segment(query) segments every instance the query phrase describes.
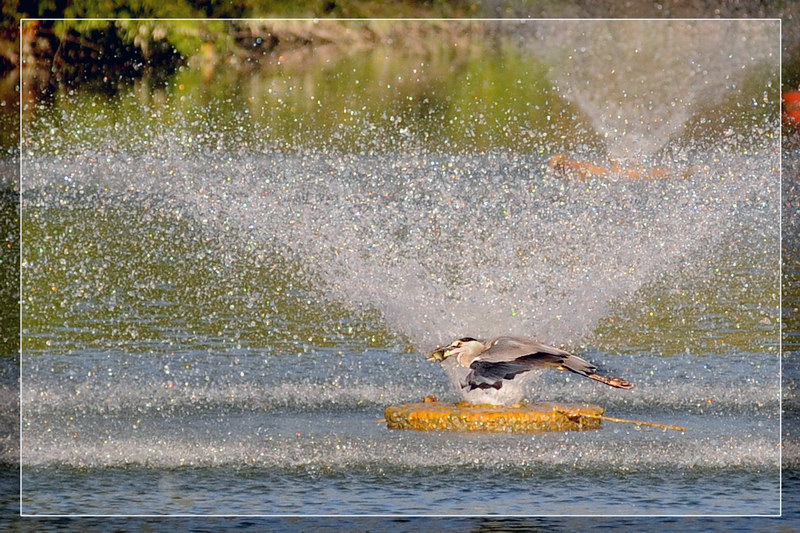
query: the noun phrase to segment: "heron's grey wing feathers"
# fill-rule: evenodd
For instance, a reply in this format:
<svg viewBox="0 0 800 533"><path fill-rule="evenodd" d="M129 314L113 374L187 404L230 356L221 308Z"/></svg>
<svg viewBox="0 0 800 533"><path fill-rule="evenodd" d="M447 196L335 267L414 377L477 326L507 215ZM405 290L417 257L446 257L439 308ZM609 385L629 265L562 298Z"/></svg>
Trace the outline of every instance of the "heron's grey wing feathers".
<svg viewBox="0 0 800 533"><path fill-rule="evenodd" d="M479 355L481 361L494 362L512 361L524 356L536 354L547 354L565 357L571 355L569 352L545 345L532 340L516 337L505 336L503 337L498 337L487 342L488 349L483 352Z"/></svg>
<svg viewBox="0 0 800 533"><path fill-rule="evenodd" d="M489 363L512 362L522 364L529 369L536 367L551 367L566 369L584 376L592 374L597 370L595 366L581 358L559 349L545 345L533 340L515 337L499 337L488 342L489 348L480 354L480 361Z"/></svg>

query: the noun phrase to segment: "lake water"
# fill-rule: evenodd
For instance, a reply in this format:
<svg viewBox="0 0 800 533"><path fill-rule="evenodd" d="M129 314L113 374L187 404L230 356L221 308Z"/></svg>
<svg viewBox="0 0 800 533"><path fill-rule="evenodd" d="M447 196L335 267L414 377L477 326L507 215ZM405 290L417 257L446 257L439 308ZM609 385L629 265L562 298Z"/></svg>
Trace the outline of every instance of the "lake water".
<svg viewBox="0 0 800 533"><path fill-rule="evenodd" d="M164 82L114 80L106 90L64 90L24 111L22 164L22 509L25 514L158 515L774 515L780 511L779 190L778 41L774 26L728 22L706 26L684 23L534 23L505 27L491 38L502 44L496 58L440 43L437 54L414 55L389 48L347 55L315 66L290 65L251 75L210 77L187 68ZM418 401L429 393L451 401L458 395L437 366L424 360L428 350L455 337L518 333L568 348L637 386L628 393L553 371L531 390L529 400L597 403L611 416L685 426L685 433L607 422L596 432L519 435L389 431L380 420L387 405ZM664 169L663 179L629 179L619 172L582 179L551 169L551 157L564 152L584 161ZM591 43L615 43L601 54Z"/></svg>

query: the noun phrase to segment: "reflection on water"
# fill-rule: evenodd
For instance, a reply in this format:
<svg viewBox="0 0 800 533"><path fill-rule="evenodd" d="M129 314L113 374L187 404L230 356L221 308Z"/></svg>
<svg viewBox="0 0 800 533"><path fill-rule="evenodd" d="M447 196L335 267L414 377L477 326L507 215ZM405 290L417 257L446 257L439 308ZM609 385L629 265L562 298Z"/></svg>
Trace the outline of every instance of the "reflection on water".
<svg viewBox="0 0 800 533"><path fill-rule="evenodd" d="M163 133L174 134L173 144L193 152L195 146L239 150L317 148L337 149L345 152L419 148L450 151L472 151L503 147L534 150L542 143L561 151L600 147L596 134L580 111L554 93L547 76L547 65L507 43L492 51L493 61L486 61L489 45L459 49L456 43L437 43L433 54L399 53L393 48L377 48L356 54L298 62L286 61L262 72L219 71L211 80L192 68L181 70L164 86L146 77L135 82L111 82L105 91L63 90L55 95L52 103L69 114L32 107L27 111L38 117L26 138L39 150L52 151L52 142L38 142L58 127L58 149L70 151L82 146L91 146L99 129L120 148L153 151L163 145Z"/></svg>
<svg viewBox="0 0 800 533"><path fill-rule="evenodd" d="M151 151L163 144L163 132L181 132L170 142L190 152L197 146L234 150L324 148L349 152L423 148L434 151L471 152L502 148L531 152L605 152L614 157L648 157L668 145L709 147L734 140L741 149L767 146L773 138L764 118L779 106L777 55L777 21L729 21L724 25L662 21L653 26L646 22L506 21L493 23L495 30L472 40L434 39L415 51L383 46L367 49L355 48L349 53L273 57L262 71L217 70L211 78L199 70L184 67L171 79L110 80L78 90L63 88L52 97L55 113L28 103L24 112L32 118L26 139L38 150L70 151L93 145L99 132L116 147Z"/></svg>

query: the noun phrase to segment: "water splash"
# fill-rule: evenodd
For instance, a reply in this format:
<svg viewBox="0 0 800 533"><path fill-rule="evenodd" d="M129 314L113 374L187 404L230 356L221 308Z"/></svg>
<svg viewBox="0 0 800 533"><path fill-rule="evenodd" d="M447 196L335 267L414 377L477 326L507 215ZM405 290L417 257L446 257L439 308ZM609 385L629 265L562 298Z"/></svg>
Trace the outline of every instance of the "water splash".
<svg viewBox="0 0 800 533"><path fill-rule="evenodd" d="M771 76L762 68L780 58L779 44L774 38L781 31L778 24L752 24L748 21L733 21L729 24L718 24L711 21L598 21L590 23L561 22L541 24L535 28L538 38L531 51L543 56L552 67L551 75L559 94L577 105L589 118L597 131L605 138L608 155L623 160L651 156L681 135L685 127L712 106L726 100L736 100L749 78ZM776 101L765 92L756 99L731 106L731 111L738 114L750 108ZM730 117L721 116L702 118L702 123L730 122ZM769 91L772 86L770 82L764 87Z"/></svg>
<svg viewBox="0 0 800 533"><path fill-rule="evenodd" d="M243 359L212 355L201 361L194 352L127 360L123 367L115 363L126 358L124 354L100 354L80 361L44 355L26 365L26 387L21 392L21 404L28 417L120 417L130 419L186 414L231 413L322 413L379 412L384 406L415 401L432 394L447 402L461 397L435 365L412 354L401 356L388 350L370 351L367 357L348 357L320 351L301 357L277 357L255 352ZM774 415L779 404L779 387L774 378L775 363L755 354L730 355L711 364L690 354L666 358L642 355L611 357L602 353L586 356L599 365L621 371L637 383L634 392L622 394L585 379L557 372L548 373L531 385L525 399L532 401L592 402L613 410L651 414L655 411L720 416L734 414L758 417Z"/></svg>
<svg viewBox="0 0 800 533"><path fill-rule="evenodd" d="M778 237L773 217L777 208L777 108L769 107L776 99L774 25L743 22L642 21L540 22L498 24L516 37L515 61L531 50L551 65L551 76L560 94L578 105L608 140L608 155L619 158L648 156L637 163L665 167L671 177L662 181L630 180L615 174L583 181L568 179L548 167L549 150L575 131L545 130L535 154L504 150L451 152L420 149L419 124L431 125L431 116L413 123L413 111L376 122L347 101L348 127L370 141L345 154L330 138L305 144L315 147L282 151L269 128L247 131L249 108L225 122L215 118L229 100L184 114L158 110L139 119L152 126L134 140L126 139L124 124L108 122L104 112L75 128L92 146L71 139L60 142L61 124L73 122L74 109L30 129L43 137L26 136L23 188L32 205L88 207L137 204L187 220L200 232L243 250L284 255L290 279L311 273L320 298L341 302L357 311L378 310L389 328L423 350L461 335L486 336L507 333L535 336L554 345L574 345L591 333L613 304L629 300L640 288L672 271L683 270L689 281L723 254L748 256L768 275ZM723 123L729 118L733 126L717 128L699 146L679 147L676 138L689 121ZM319 109L337 109L338 102L319 99L314 106L297 107L307 124ZM750 126L742 109L751 109L757 119L746 140L734 132ZM487 122L480 112L459 118L466 129ZM508 117L518 136L534 136L516 116ZM548 86L531 88L530 100L547 102ZM271 95L266 102L292 115L296 101L281 107ZM286 98L308 85L283 83ZM745 92L742 84L761 73L767 77ZM428 102L417 111L436 116L442 110ZM397 128L409 131L407 144L394 138ZM215 250L232 263L238 250ZM389 137L393 138L388 151L374 149ZM468 71L463 78L468 90L475 90ZM510 114L487 102L497 117ZM728 94L733 108L716 105ZM377 126L396 122L390 135ZM221 121L239 126L218 132ZM434 97L435 90L407 98Z"/></svg>
<svg viewBox="0 0 800 533"><path fill-rule="evenodd" d="M529 436L524 444L518 439L460 439L457 443L449 438L434 440L391 438L374 439L332 436L293 439L288 435L278 435L273 438L225 438L209 441L190 434L178 436L168 441L159 438L123 437L108 439L75 438L55 445L37 438L30 439L22 458L30 467L64 464L80 468L118 467L136 465L154 468L244 466L265 468L300 469L328 476L344 473L367 472L420 472L437 467L457 471L465 467L507 470L520 475L540 475L550 469L560 473L568 469L578 469L585 474L593 472L602 473L658 472L664 469L684 469L707 470L733 468L768 471L777 469L778 449L774 438L762 437L755 431L742 436L732 436L721 442L716 436L679 443L653 439L645 446L639 441L630 453L619 452L627 448L618 441L562 443L555 452ZM455 446L464 449L461 453L451 453ZM547 435L540 440L553 441Z"/></svg>
<svg viewBox="0 0 800 533"><path fill-rule="evenodd" d="M727 254L745 253L769 270L778 231L771 224L776 197L776 162L772 156L715 158L683 178L655 181L598 178L574 182L550 170L545 158L499 153L484 156L432 154L356 155L313 153L246 155L221 161L214 156L116 159L109 164L68 161L44 165L37 178L27 180L27 186L45 192L44 202L96 203L109 196L148 198L183 213L201 229L245 249L274 250L315 273L322 293L355 309L378 309L389 327L423 349L461 335L486 336L504 333L534 335L547 342L574 344L593 329L613 302L629 298L644 284L687 261L699 266L721 253L718 246L724 242ZM666 162L680 170L681 162Z"/></svg>

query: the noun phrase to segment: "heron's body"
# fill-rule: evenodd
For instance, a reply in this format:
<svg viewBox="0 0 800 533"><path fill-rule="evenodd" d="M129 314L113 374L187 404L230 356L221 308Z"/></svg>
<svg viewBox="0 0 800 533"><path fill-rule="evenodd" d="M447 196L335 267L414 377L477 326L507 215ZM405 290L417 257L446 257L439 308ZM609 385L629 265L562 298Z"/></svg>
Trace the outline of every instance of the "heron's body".
<svg viewBox="0 0 800 533"><path fill-rule="evenodd" d="M502 405L510 405L521 402L531 382L546 369L568 370L616 388L629 389L633 386L623 379L605 377L596 373L596 367L579 357L562 350L542 344L536 341L519 337L502 336L485 342L467 337L455 341L446 347L435 350L430 359L440 361L450 380L458 387L463 399L471 403Z"/></svg>

